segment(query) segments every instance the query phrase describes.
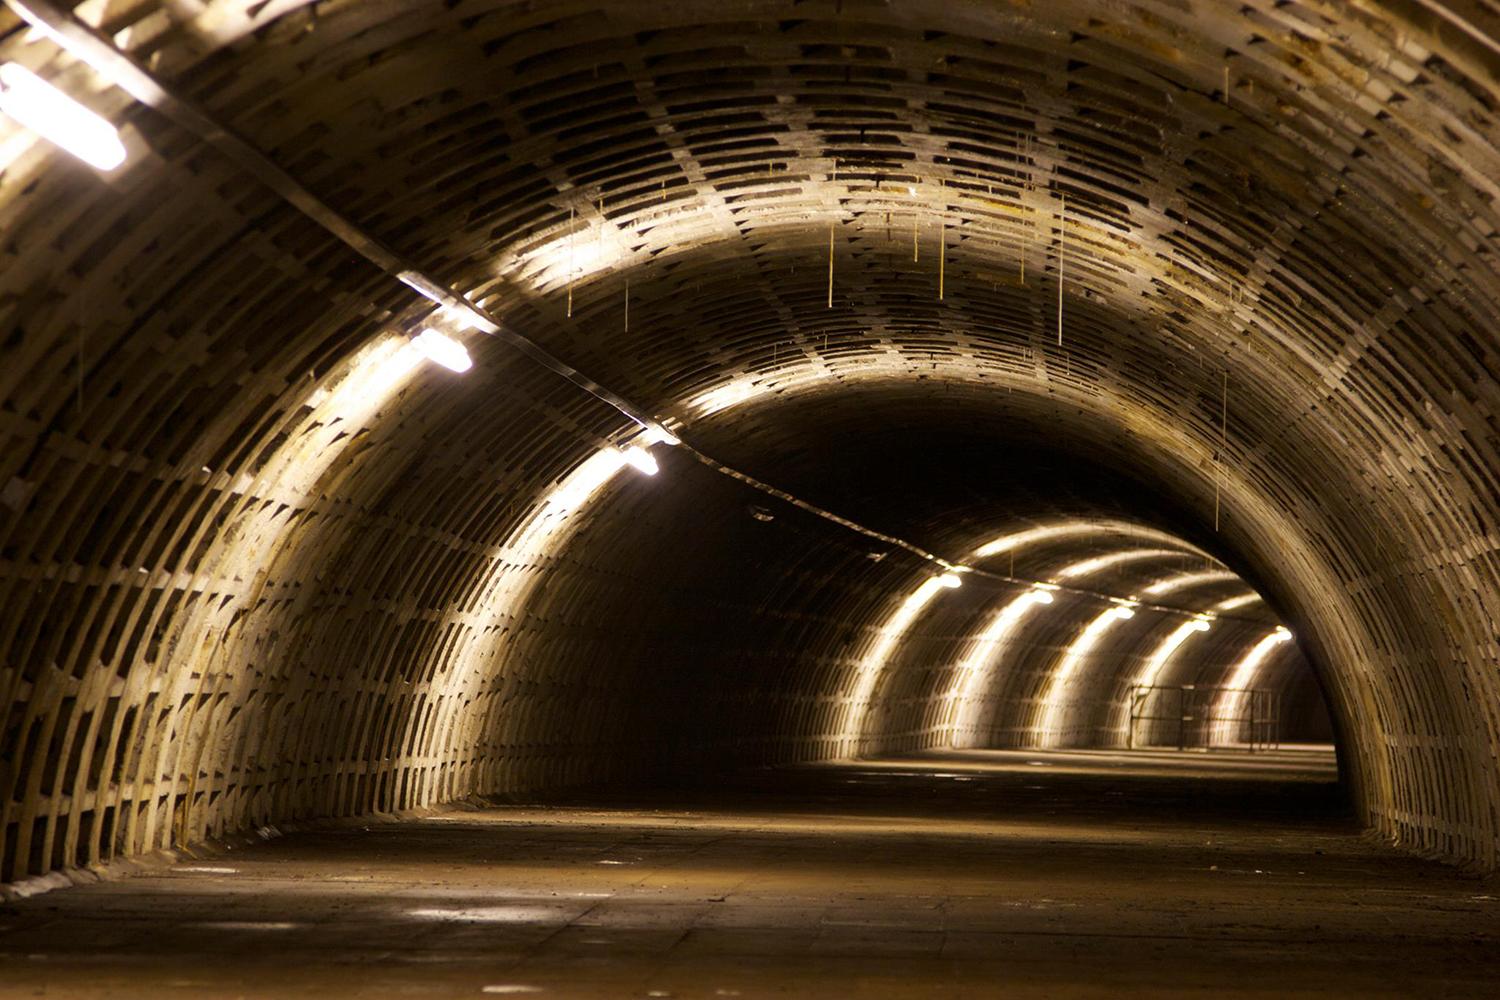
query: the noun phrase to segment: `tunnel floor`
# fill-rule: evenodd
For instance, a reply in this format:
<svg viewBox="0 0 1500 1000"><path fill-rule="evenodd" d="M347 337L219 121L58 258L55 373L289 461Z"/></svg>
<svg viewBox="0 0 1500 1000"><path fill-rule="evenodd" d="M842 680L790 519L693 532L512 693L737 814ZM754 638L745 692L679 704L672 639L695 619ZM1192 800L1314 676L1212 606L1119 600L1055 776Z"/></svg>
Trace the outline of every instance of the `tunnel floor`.
<svg viewBox="0 0 1500 1000"><path fill-rule="evenodd" d="M149 874L50 893L0 908L0 992L5 996L124 997L406 997L498 995L687 997L1178 996L1493 996L1500 971L1500 892L1451 868L1402 856L1362 838L1341 808L1331 753L1307 747L1263 754L955 752L851 764L759 771L672 791L597 793L575 801L463 811L346 829L303 832Z"/></svg>

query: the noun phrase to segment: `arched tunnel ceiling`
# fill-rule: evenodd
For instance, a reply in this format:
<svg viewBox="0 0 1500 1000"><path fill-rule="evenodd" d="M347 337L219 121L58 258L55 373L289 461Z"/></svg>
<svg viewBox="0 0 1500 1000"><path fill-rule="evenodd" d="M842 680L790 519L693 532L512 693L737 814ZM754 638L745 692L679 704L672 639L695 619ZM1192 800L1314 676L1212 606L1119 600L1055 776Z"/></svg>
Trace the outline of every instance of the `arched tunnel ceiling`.
<svg viewBox="0 0 1500 1000"><path fill-rule="evenodd" d="M861 517L957 559L990 528L1109 505L1080 474L1047 505L999 517L1006 493L960 508L912 483L841 482L836 446L875 459L885 424L909 427L909 447L941 453L944 429L1002 450L1048 451L1132 487L1117 513L1153 521L1241 571L1284 614L1329 685L1363 817L1401 844L1492 866L1496 847L1496 436L1496 50L1485 8L1466 3L1051 4L1042 7L838 1L823 3L84 4L79 14L244 135L335 208L545 348L676 427L690 447L802 493L862 502ZM63 832L57 776L12 760L12 839L84 845L36 862L135 851L278 816L392 807L511 784L585 779L613 749L545 747L566 706L624 696L641 671L602 675L601 620L623 625L646 613L641 593L667 587L689 607L666 676L682 679L723 640L783 681L736 731L817 732L819 682L838 672L843 619L871 629L920 569L904 556L874 564L864 543L791 511L797 539L767 544L743 511L758 495L677 457L648 497L637 483L560 527L543 498L624 425L616 412L506 347L470 333L475 372L371 375L430 307L246 176L242 169L9 20L2 48L124 123L130 164L104 179L7 130L0 193L6 578L9 679L11 711L10 746L99 742L103 756L72 777L101 803ZM284 699L317 688L305 719L355 711L355 747L268 722ZM827 744L767 736L770 757L825 752ZM135 792L104 778L116 758L141 763ZM750 638L767 619L784 630L757 653ZM360 754L441 762L369 768ZM173 744L201 710L210 734Z"/></svg>

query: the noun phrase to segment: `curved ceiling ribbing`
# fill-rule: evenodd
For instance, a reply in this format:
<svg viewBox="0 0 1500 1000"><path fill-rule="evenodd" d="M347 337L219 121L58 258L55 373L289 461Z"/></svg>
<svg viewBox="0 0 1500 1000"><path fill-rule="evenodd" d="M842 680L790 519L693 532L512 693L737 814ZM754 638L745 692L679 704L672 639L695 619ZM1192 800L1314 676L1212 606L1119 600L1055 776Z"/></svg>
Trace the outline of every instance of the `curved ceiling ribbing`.
<svg viewBox="0 0 1500 1000"><path fill-rule="evenodd" d="M936 442L959 404L996 433L1130 469L1171 503L1165 526L1219 553L1285 610L1330 684L1365 816L1401 842L1492 865L1495 851L1494 516L1493 347L1484 324L1495 316L1493 57L1421 4L1055 5L1031 11L847 2L747 5L726 21L719 5L424 3L298 9L230 50L197 29L150 38L160 65L334 204L551 349L656 412L683 418L693 445L772 480L817 477L817 462L796 460L780 404L804 395L849 425L898 405ZM728 732L774 755L820 753L854 629L873 627L914 569L806 524L799 545L748 544L740 489L679 461L697 496L604 507L591 540L536 557L525 607L475 603L474 590L549 486L622 429L617 415L494 346L475 343L475 378L417 380L336 435L339 453L311 478L286 464L286 449L325 432L313 395L417 303L173 127L107 94L132 122L133 165L109 183L37 151L5 174L5 517L10 785L6 833L18 871L146 848L276 816L397 807L509 784L597 777L637 741L611 703L638 713L649 654L636 649L610 674L604 638L582 651L563 624L582 598L612 622L639 621L671 531L630 533L643 510L696 511L712 544L758 567L716 605L694 591L727 564L665 559L683 591L680 642L679 681L732 607L762 701L720 692ZM744 378L763 388L745 405L698 417L691 400ZM557 727L581 703L613 721L580 751ZM943 530L876 504L844 513L935 539ZM1058 249L1065 253L1064 345L1055 345ZM296 700L302 744L288 748L278 706ZM55 743L72 774L32 765ZM407 685L458 698L466 721ZM830 225L834 244L833 307L826 305ZM352 711L353 729L316 727ZM46 58L12 35L6 50ZM478 670L456 690L442 674Z"/></svg>

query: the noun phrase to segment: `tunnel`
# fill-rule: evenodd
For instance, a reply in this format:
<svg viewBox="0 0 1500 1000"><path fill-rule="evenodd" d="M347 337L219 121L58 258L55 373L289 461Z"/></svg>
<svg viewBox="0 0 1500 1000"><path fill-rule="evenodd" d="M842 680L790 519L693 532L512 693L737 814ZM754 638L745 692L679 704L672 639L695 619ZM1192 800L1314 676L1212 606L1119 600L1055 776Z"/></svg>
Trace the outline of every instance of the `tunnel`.
<svg viewBox="0 0 1500 1000"><path fill-rule="evenodd" d="M1484 0L174 0L4 0L0 39L0 995L1020 996L1187 995L1488 995L1499 972L1500 846L1500 120L1500 9Z"/></svg>

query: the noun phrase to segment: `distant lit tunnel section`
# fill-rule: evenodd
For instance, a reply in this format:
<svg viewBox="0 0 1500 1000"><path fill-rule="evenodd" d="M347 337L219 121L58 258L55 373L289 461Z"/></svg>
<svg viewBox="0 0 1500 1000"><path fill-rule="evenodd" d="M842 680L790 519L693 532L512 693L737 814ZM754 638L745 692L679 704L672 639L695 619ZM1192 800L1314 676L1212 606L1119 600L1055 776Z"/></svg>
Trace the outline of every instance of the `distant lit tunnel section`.
<svg viewBox="0 0 1500 1000"><path fill-rule="evenodd" d="M1233 666L1221 690L1216 693L1210 741L1215 746L1238 746L1257 741L1259 737L1256 727L1264 713L1256 703L1267 696L1266 688L1259 687L1267 660L1293 640L1292 632L1279 624L1250 648Z"/></svg>
<svg viewBox="0 0 1500 1000"><path fill-rule="evenodd" d="M1243 578L1199 548L1163 530L1122 520L1078 518L1032 523L995 536L972 548L963 575L927 575L914 580L878 619L838 698L843 706L836 738L839 757L877 756L893 735L880 730L896 712L876 711L888 693L927 683L924 746L965 749L1008 748L1067 749L1167 745L1200 748L1252 748L1284 740L1305 741L1325 738L1328 732L1320 692L1287 629ZM910 650L949 649L950 661L937 665ZM1281 727L1284 718L1303 720L1297 732ZM1317 702L1282 711L1286 699ZM930 673L935 680L901 679L902 674Z"/></svg>
<svg viewBox="0 0 1500 1000"><path fill-rule="evenodd" d="M1048 675L1040 707L1039 717L1032 744L1045 749L1086 742L1084 727L1072 719L1085 704L1080 696L1080 676L1096 648L1115 625L1136 617L1133 605L1116 604L1095 615L1069 644Z"/></svg>
<svg viewBox="0 0 1500 1000"><path fill-rule="evenodd" d="M978 571L967 578L994 594L967 622L958 655L928 696L924 744L935 748L1114 748L1162 742L1209 747L1251 747L1280 739L1281 701L1288 697L1317 701L1293 713L1312 727L1292 737L1323 739L1330 730L1319 686L1305 681L1310 668L1300 655L1287 657L1286 669L1270 673L1259 668L1271 647L1259 644L1262 634L1290 637L1254 589L1206 551L1170 531L1122 518L1062 517L1026 523L981 541L958 568ZM834 758L853 759L879 755L896 734L881 731L894 714L878 710L891 691L907 688L894 675L923 665L903 654L908 643L931 641L929 622L944 613L943 594L959 589L965 576L936 571L918 577L880 614L836 695L835 729L829 734ZM819 381L816 366L793 362L774 383L746 377L723 383L692 398L683 414L690 420L739 409L773 395L791 396ZM878 380L888 375L876 361L860 370L861 379Z"/></svg>
<svg viewBox="0 0 1500 1000"><path fill-rule="evenodd" d="M1054 603L1052 588L1038 587L1027 590L1006 602L991 617L983 631L969 645L969 651L953 674L951 686L945 697L944 714L951 732L949 744L956 748L967 748L982 745L983 741L978 723L982 693L993 677L994 666L1005 654L1005 644L1018 629L1029 612Z"/></svg>
<svg viewBox="0 0 1500 1000"><path fill-rule="evenodd" d="M923 611L943 591L959 588L961 581L956 574L944 573L921 580L901 601L879 627L872 642L853 675L844 700L846 706L843 726L838 735L837 756L861 756L866 752L869 735L867 722L876 690L883 678L892 653L908 634Z"/></svg>

